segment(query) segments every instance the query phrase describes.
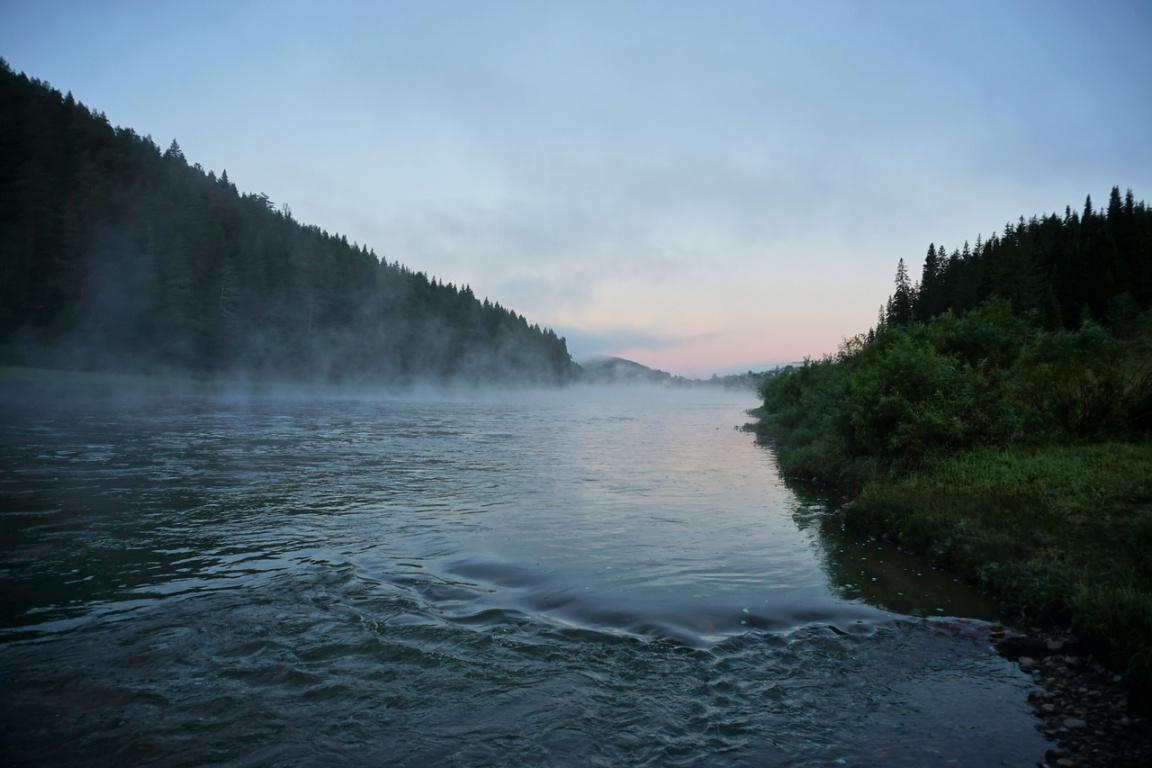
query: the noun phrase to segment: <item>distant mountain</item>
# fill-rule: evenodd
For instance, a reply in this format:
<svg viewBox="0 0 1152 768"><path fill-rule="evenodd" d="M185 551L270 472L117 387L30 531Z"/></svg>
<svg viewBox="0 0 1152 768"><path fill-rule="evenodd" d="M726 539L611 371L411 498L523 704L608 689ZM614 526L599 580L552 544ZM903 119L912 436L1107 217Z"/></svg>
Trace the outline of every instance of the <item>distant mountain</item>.
<svg viewBox="0 0 1152 768"><path fill-rule="evenodd" d="M633 385L640 384L683 388L720 387L728 389L757 389L765 379L774 375L781 369L761 372L749 371L745 373L721 376L715 375L708 379L688 378L645 366L636 362L617 357L598 357L580 364L573 378L574 382L595 385Z"/></svg>
<svg viewBox="0 0 1152 768"><path fill-rule="evenodd" d="M417 380L565 383L574 371L565 340L469 290L380 259L365 246L295 220L286 204L276 208L265 194L241 193L228 177L188 162L175 139L166 150L129 128L113 127L103 113L91 109L44 83L15 72L0 58L0 362L43 367L151 372L174 371L265 378L402 383Z"/></svg>
<svg viewBox="0 0 1152 768"><path fill-rule="evenodd" d="M644 384L671 385L676 378L669 373L648 367L632 361L617 357L600 357L582 363L577 379L580 383L595 384Z"/></svg>

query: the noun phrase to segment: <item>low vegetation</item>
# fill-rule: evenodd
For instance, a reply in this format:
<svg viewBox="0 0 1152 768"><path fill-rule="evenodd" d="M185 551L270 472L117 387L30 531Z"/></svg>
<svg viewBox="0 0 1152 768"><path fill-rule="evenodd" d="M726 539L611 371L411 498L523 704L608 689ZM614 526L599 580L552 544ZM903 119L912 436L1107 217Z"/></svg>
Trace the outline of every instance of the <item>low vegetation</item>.
<svg viewBox="0 0 1152 768"><path fill-rule="evenodd" d="M1145 692L1152 688L1152 377L1152 313L1144 296L1096 297L1074 321L1064 322L1056 300L1047 314L993 293L971 308L948 306L920 320L916 308L922 286L912 287L898 275L897 292L877 328L844 343L839 353L766 381L760 391L765 403L759 430L776 444L783 473L833 483L851 499L842 512L848 528L888 537L971 580L1002 599L1010 618L1031 624L1071 626L1097 657L1125 671L1130 685ZM1054 295L1042 280L1030 289L1034 295ZM1146 251L1131 259L1152 259Z"/></svg>

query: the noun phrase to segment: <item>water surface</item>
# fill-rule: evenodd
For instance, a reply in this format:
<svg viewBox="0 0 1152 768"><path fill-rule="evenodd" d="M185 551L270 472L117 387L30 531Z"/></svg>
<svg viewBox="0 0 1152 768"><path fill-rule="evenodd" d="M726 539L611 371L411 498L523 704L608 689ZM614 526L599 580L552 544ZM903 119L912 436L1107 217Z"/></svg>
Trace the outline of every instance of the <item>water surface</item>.
<svg viewBox="0 0 1152 768"><path fill-rule="evenodd" d="M825 499L782 482L770 451L739 430L752 395L702 391L575 389L548 393L477 394L153 393L35 398L7 392L0 435L0 630L4 756L9 764L692 765L1035 765L1045 751L1024 699L1031 681L989 649L993 604L880 542L856 541L823 524Z"/></svg>

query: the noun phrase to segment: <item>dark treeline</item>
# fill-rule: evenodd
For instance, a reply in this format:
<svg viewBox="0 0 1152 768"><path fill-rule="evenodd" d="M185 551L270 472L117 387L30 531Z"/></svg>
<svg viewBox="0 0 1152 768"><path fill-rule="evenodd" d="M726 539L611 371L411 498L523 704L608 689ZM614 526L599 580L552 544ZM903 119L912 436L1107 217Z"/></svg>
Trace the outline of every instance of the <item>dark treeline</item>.
<svg viewBox="0 0 1152 768"><path fill-rule="evenodd" d="M478 300L468 287L457 287L377 258L375 253L342 237L294 221L286 204L278 208L264 194L241 194L228 177L187 162L175 139L166 150L128 128L114 128L106 117L43 83L16 73L0 59L0 353L7 362L55 367L149 371L182 371L309 379L403 381L456 378L478 381L565 382L573 371L565 340L497 304Z"/></svg>
<svg viewBox="0 0 1152 768"><path fill-rule="evenodd" d="M1118 187L1113 187L1106 210L1095 209L1089 196L1080 214L1066 207L1063 218L1055 214L1007 225L1003 233L947 253L945 247L929 246L918 285L913 285L901 259L898 270L896 290L882 312L885 323L904 324L913 320L925 321L949 311L960 316L993 297L1004 298L1018 315L1034 311L1041 326L1048 330L1076 328L1084 319L1106 324L1124 333L1140 312L1152 305L1152 210L1134 200L1131 190L1122 198Z"/></svg>

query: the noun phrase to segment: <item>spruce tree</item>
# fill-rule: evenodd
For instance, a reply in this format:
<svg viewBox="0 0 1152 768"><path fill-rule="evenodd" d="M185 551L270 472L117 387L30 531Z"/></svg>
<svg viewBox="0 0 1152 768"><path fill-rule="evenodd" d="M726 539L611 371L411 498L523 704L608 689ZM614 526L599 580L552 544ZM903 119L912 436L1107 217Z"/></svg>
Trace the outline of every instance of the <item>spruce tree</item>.
<svg viewBox="0 0 1152 768"><path fill-rule="evenodd" d="M912 314L914 303L914 295L904 262L901 257L898 264L898 268L895 279L895 292L888 303L885 321L891 325L907 325L913 318Z"/></svg>

